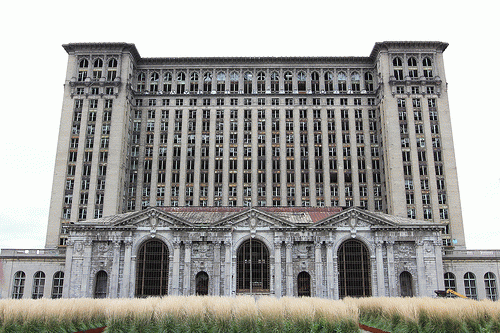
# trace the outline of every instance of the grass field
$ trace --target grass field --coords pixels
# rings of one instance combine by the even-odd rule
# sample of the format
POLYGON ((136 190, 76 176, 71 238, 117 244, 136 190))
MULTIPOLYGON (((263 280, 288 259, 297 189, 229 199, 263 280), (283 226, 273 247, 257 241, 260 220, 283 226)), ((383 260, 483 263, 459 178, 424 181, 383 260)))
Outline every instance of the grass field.
POLYGON ((315 298, 285 298, 263 297, 258 299, 248 296, 230 298, 220 297, 202 297, 191 296, 136 299, 80 299, 0 300, 0 332, 73 332, 107 325, 107 332, 357 332, 359 322, 393 332, 500 332, 500 303, 488 301, 476 301, 460 299, 406 298, 348 298, 338 301, 315 298))

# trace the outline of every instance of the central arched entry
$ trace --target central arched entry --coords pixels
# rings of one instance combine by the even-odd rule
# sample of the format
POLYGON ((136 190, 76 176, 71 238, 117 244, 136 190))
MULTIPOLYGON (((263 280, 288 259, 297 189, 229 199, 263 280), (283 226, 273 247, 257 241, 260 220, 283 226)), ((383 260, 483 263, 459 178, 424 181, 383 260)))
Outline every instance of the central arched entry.
POLYGON ((311 295, 311 278, 309 273, 307 272, 303 271, 298 274, 297 280, 298 294, 299 297, 310 297, 311 295))
POLYGON ((413 297, 413 291, 412 274, 407 271, 403 271, 400 275, 400 291, 401 297, 413 297))
POLYGON ((169 252, 166 244, 159 240, 155 239, 151 239, 143 243, 138 251, 137 260, 137 269, 135 293, 136 297, 159 296, 166 295, 168 292, 169 257, 169 252))
POLYGON ((209 277, 207 273, 203 271, 201 271, 196 274, 195 280, 196 284, 196 295, 201 295, 199 296, 208 295, 208 289, 209 277))
POLYGON ((370 261, 369 251, 365 244, 358 240, 354 239, 350 239, 341 244, 338 251, 339 290, 339 297, 343 298, 348 296, 353 297, 364 297, 371 296, 371 284, 370 261))
POLYGON ((269 266, 269 250, 263 242, 255 239, 249 239, 241 244, 237 251, 237 293, 265 293, 269 292, 270 281, 269 276, 270 267, 269 266))

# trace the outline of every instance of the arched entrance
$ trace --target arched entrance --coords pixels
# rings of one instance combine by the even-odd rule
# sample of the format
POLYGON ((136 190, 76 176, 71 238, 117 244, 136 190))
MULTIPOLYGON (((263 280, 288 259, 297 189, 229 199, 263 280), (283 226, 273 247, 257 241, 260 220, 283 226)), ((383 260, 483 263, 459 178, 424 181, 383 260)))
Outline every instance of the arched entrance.
POLYGON ((413 297, 413 291, 412 276, 409 272, 405 271, 403 271, 400 275, 399 282, 400 280, 400 293, 401 297, 413 297))
POLYGON ((298 296, 301 297, 310 297, 311 295, 311 278, 309 273, 304 271, 299 273, 297 278, 298 296))
POLYGON ((108 275, 105 271, 101 270, 102 271, 97 272, 95 276, 94 298, 105 298, 107 297, 108 275))
POLYGON ((196 281, 196 295, 208 295, 208 289, 209 277, 207 273, 203 271, 199 271, 201 272, 198 272, 195 279, 196 281))
POLYGON ((369 251, 365 244, 358 240, 354 239, 346 240, 339 248, 338 253, 339 290, 339 297, 343 298, 348 296, 353 297, 364 297, 371 296, 371 284, 370 261, 369 251))
POLYGON ((269 292, 270 279, 269 278, 269 251, 264 243, 255 239, 249 239, 241 244, 237 251, 237 293, 264 293, 269 292))
POLYGON ((166 295, 168 291, 169 256, 169 252, 166 244, 159 240, 151 239, 142 244, 138 252, 137 259, 136 282, 135 295, 136 297, 159 296, 166 295))

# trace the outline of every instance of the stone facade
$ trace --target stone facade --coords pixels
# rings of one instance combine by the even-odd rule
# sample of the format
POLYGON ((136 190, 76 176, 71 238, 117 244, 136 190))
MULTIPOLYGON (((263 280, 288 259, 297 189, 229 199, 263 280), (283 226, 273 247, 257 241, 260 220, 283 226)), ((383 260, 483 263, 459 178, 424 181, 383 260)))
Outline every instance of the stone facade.
POLYGON ((497 299, 497 282, 500 254, 496 251, 466 251, 443 56, 448 44, 440 42, 380 42, 367 57, 143 58, 132 43, 75 43, 62 46, 69 53, 45 250, 1 250, 0 298, 77 297, 141 297, 149 295, 211 295, 260 294, 338 298, 349 296, 432 296, 435 289, 451 288, 472 298, 497 299), (153 271, 152 262, 160 268, 153 271))

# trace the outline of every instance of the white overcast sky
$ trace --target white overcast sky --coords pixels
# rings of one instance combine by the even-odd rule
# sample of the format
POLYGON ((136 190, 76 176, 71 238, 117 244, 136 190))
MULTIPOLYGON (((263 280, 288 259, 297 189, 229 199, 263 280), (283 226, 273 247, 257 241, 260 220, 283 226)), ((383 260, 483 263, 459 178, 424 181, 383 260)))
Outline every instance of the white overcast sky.
POLYGON ((498 14, 490 1, 367 1, 261 1, 185 1, 27 1, 5 1, 0 7, 2 14, 0 22, 2 75, 0 79, 1 115, 0 146, 1 157, 0 206, 0 248, 40 248, 44 246, 67 59, 61 44, 73 42, 134 42, 142 57, 207 56, 369 56, 375 42, 390 40, 421 40, 444 41, 450 44, 444 54, 448 87, 467 247, 471 249, 500 249, 500 220, 498 212, 500 201, 500 112, 497 98, 500 93, 496 79, 500 77, 498 62, 498 14))

